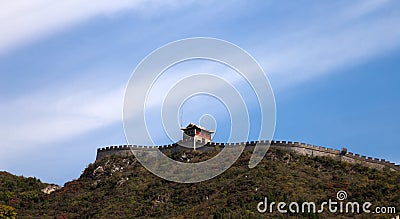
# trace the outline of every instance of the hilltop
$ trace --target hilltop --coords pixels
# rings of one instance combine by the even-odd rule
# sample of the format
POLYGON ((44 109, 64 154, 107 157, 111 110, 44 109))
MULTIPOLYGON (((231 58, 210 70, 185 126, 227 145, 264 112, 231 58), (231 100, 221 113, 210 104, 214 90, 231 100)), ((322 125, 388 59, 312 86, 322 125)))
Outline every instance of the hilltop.
MULTIPOLYGON (((340 190, 346 191, 348 195, 347 201, 370 202, 377 206, 395 206, 398 213, 400 209, 400 174, 387 168, 381 170, 373 169, 357 164, 353 164, 338 161, 329 157, 311 157, 300 155, 292 151, 272 149, 268 152, 266 157, 253 169, 248 169, 248 162, 251 155, 250 151, 245 151, 233 166, 217 177, 200 183, 190 184, 184 184, 167 181, 155 176, 138 163, 133 156, 108 156, 98 160, 85 169, 79 179, 66 183, 63 188, 48 195, 40 194, 38 198, 24 204, 16 203, 8 197, 1 196, 0 204, 14 206, 19 217, 24 218, 165 218, 285 218, 289 217, 320 218, 337 218, 337 216, 326 211, 320 214, 307 213, 299 214, 280 213, 276 210, 271 213, 259 213, 256 205, 267 197, 269 202, 299 202, 312 201, 319 203, 332 199, 336 200, 336 193, 340 190)), ((208 159, 216 154, 212 152, 195 151, 178 153, 171 155, 174 159, 190 158, 191 162, 208 159)), ((340 214, 345 218, 369 218, 373 216, 389 217, 389 215, 355 214, 340 214)), ((46 186, 36 180, 32 187, 24 189, 37 191, 46 186)), ((17 187, 6 187, 2 182, 2 191, 20 193, 17 187)))

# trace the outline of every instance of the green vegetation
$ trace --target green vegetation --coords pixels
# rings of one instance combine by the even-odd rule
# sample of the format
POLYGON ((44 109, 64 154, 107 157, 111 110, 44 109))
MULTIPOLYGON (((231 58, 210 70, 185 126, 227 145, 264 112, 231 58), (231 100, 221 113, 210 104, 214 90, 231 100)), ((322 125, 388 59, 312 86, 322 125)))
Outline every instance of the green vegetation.
POLYGON ((17 214, 15 208, 20 209, 29 209, 34 207, 34 205, 38 203, 40 199, 45 199, 46 197, 40 190, 48 184, 43 183, 38 179, 31 177, 26 178, 21 176, 15 176, 6 172, 0 172, 0 218, 16 218, 17 214))
MULTIPOLYGON (((269 202, 299 202, 312 201, 316 203, 321 203, 330 199, 336 200, 336 193, 340 190, 346 191, 348 195, 346 201, 371 202, 375 206, 393 206, 400 212, 400 174, 386 169, 381 171, 338 161, 325 157, 307 157, 286 151, 276 150, 270 150, 267 155, 259 165, 252 169, 248 169, 248 162, 251 155, 248 151, 244 152, 237 162, 229 169, 218 177, 204 182, 193 184, 183 184, 170 182, 157 177, 149 172, 137 162, 134 157, 107 157, 88 166, 84 171, 79 179, 66 183, 64 188, 48 195, 37 192, 46 185, 33 178, 23 178, 12 176, 0 177, 0 204, 11 206, 15 208, 19 218, 178 218, 335 218, 339 217, 326 211, 321 214, 281 214, 276 209, 271 213, 259 213, 256 205, 267 197, 269 202)), ((215 154, 197 152, 184 154, 193 162, 209 158, 215 154)), ((348 214, 342 213, 341 218, 365 218, 378 217, 387 218, 394 215, 348 214)), ((173 159, 179 159, 182 154, 173 154, 173 159)))
POLYGON ((10 206, 5 205, 1 205, 0 203, 0 218, 9 219, 15 219, 16 217, 16 212, 14 208, 10 206))

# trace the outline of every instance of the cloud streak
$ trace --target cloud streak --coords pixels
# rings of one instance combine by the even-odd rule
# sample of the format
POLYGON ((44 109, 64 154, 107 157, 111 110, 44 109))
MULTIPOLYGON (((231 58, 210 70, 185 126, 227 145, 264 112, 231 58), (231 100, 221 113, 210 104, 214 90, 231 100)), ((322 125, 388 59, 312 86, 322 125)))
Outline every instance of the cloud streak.
POLYGON ((34 41, 46 36, 62 31, 69 27, 83 22, 91 18, 98 16, 111 16, 121 11, 128 10, 145 11, 148 9, 155 10, 162 6, 174 6, 178 4, 175 0, 162 1, 154 0, 150 1, 140 0, 131 0, 111 1, 101 0, 93 2, 91 1, 81 1, 77 0, 63 1, 35 0, 36 1, 25 0, 20 1, 2 1, 0 9, 0 30, 1 34, 0 43, 0 54, 4 53, 11 49, 15 48, 34 41))
POLYGON ((108 89, 87 90, 83 89, 79 90, 74 89, 61 91, 53 91, 53 95, 49 95, 49 91, 40 92, 12 101, 0 104, 0 113, 2 116, 2 123, 0 123, 0 137, 2 140, 2 150, 10 150, 19 145, 25 145, 24 148, 26 149, 40 145, 45 145, 61 141, 111 124, 122 119, 121 109, 123 93, 123 87, 108 89))
MULTIPOLYGON (((394 28, 400 21, 400 16, 397 14, 390 14, 377 17, 365 18, 368 14, 376 11, 385 6, 388 1, 375 1, 344 8, 340 11, 335 10, 336 16, 329 21, 317 23, 313 23, 310 28, 296 32, 287 34, 280 38, 275 38, 263 44, 264 52, 260 50, 256 51, 265 70, 275 83, 273 87, 286 87, 293 84, 315 79, 324 75, 331 73, 335 70, 345 67, 354 66, 378 55, 390 51, 400 46, 400 28, 394 28), (366 18, 369 22, 359 22, 366 18)), ((301 25, 306 27, 306 24, 301 25)))

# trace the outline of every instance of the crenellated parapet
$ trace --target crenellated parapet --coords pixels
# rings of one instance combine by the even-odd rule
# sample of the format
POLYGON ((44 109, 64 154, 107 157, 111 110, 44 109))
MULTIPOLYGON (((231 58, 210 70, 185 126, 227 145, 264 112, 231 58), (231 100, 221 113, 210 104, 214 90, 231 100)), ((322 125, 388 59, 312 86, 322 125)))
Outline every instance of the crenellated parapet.
MULTIPOLYGON (((302 155, 309 156, 313 156, 330 157, 337 160, 350 163, 357 164, 377 169, 382 169, 386 167, 390 168, 392 170, 400 172, 400 166, 382 159, 363 156, 349 152, 345 149, 340 150, 298 142, 286 141, 253 141, 234 143, 221 143, 211 142, 207 143, 198 141, 196 143, 196 150, 205 152, 206 151, 214 151, 218 148, 240 146, 245 146, 243 150, 253 151, 257 143, 266 144, 270 143, 271 148, 281 149, 295 152, 302 155)), ((134 150, 154 150, 158 149, 163 152, 168 151, 171 153, 193 150, 190 146, 193 146, 194 142, 189 141, 183 142, 183 141, 176 143, 167 145, 155 146, 126 145, 112 146, 97 149, 96 161, 104 157, 116 154, 117 155, 129 156, 132 155, 134 150)))

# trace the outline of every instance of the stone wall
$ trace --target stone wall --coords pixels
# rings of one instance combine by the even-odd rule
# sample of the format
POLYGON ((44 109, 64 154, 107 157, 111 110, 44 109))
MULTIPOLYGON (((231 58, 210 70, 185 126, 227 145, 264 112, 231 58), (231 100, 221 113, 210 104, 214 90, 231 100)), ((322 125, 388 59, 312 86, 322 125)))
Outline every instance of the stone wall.
MULTIPOLYGON (((331 157, 337 160, 355 164, 360 164, 371 168, 382 169, 386 166, 392 170, 400 172, 400 166, 382 159, 368 157, 355 154, 346 151, 342 151, 321 146, 316 146, 308 144, 288 141, 271 141, 271 147, 295 152, 302 155, 309 156, 316 156, 331 157)), ((170 144, 172 145, 154 146, 147 146, 127 145, 113 146, 97 149, 97 153, 96 160, 115 154, 120 155, 133 155, 131 150, 144 150, 142 149, 151 150, 159 149, 162 151, 168 151, 172 153, 175 153, 179 151, 185 151, 194 150, 191 148, 183 147, 177 144, 170 144)), ((245 150, 253 151, 255 146, 259 142, 251 141, 252 142, 230 143, 208 143, 201 147, 196 147, 196 150, 203 151, 212 151, 217 149, 215 148, 229 147, 241 145, 245 145, 245 150)), ((260 143, 269 143, 265 141, 260 141, 260 143)), ((180 142, 181 145, 186 143, 184 142, 180 142)), ((199 146, 202 142, 198 142, 199 146)))

